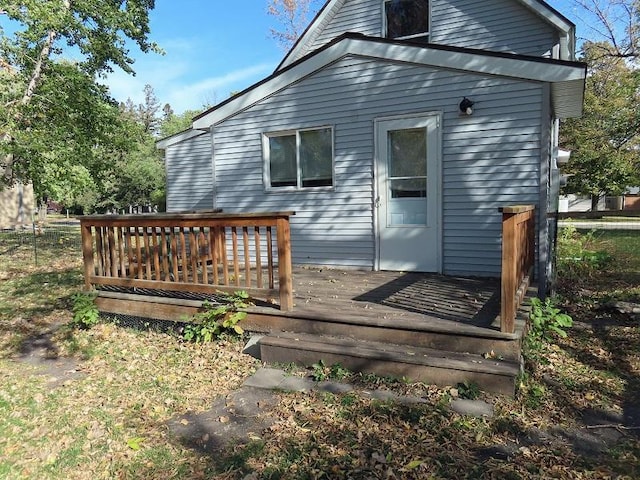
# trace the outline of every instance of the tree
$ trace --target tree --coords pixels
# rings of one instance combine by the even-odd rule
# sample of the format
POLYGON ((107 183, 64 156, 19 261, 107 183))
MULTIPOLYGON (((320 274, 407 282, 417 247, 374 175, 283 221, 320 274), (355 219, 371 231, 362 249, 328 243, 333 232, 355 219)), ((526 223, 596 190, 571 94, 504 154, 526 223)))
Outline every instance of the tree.
POLYGON ((591 55, 612 56, 636 60, 640 52, 640 0, 573 0, 580 9, 584 24, 588 26, 592 48, 591 55))
POLYGON ((106 2, 99 0, 25 0, 20 2, 5 0, 0 11, 18 26, 17 31, 9 36, 0 28, 0 66, 12 76, 10 87, 3 83, 0 110, 0 131, 3 135, 0 145, 1 170, 0 187, 19 181, 33 181, 39 194, 45 194, 44 187, 56 177, 42 178, 53 169, 69 181, 73 170, 86 169, 92 178, 97 175, 96 170, 106 164, 95 156, 99 151, 116 149, 122 146, 117 135, 112 135, 119 125, 106 125, 111 120, 118 121, 118 111, 104 88, 96 84, 95 79, 117 67, 131 74, 133 61, 128 54, 127 40, 131 40, 144 52, 160 50, 149 39, 149 11, 154 8, 154 0, 115 0, 106 2), (80 58, 73 63, 56 60, 63 52, 65 47, 72 47, 80 58), (50 126, 55 132, 46 139, 44 134, 50 126))
POLYGON ((561 131, 561 144, 573 151, 570 162, 564 170, 570 176, 564 192, 590 195, 592 199, 592 209, 597 210, 598 200, 604 195, 621 195, 627 187, 637 185, 640 181, 639 169, 640 141, 640 71, 634 68, 623 58, 616 55, 616 47, 604 42, 586 42, 583 47, 584 56, 582 60, 586 61, 589 67, 586 83, 584 112, 582 118, 566 120, 561 131))
POLYGON ((158 116, 160 109, 160 104, 151 85, 147 84, 144 88, 144 102, 138 106, 138 119, 141 123, 146 133, 155 134, 159 128, 160 120, 158 116))
POLYGON ((275 18, 280 25, 280 29, 271 28, 270 31, 272 37, 286 50, 292 46, 302 34, 308 25, 310 12, 316 10, 318 0, 268 0, 267 13, 275 18))
POLYGON ((39 197, 48 197, 67 203, 87 190, 96 189, 102 172, 111 168, 113 159, 122 155, 133 146, 127 125, 121 121, 119 109, 109 97, 107 89, 95 83, 92 77, 78 69, 76 65, 68 62, 60 62, 49 65, 39 84, 38 92, 29 103, 20 108, 20 118, 13 119, 11 140, 1 145, 13 158, 21 160, 8 165, 14 178, 31 180, 39 197))
POLYGON ((188 129, 191 127, 194 117, 201 112, 197 110, 188 110, 178 115, 171 113, 171 115, 166 116, 160 126, 160 137, 167 137, 188 129))

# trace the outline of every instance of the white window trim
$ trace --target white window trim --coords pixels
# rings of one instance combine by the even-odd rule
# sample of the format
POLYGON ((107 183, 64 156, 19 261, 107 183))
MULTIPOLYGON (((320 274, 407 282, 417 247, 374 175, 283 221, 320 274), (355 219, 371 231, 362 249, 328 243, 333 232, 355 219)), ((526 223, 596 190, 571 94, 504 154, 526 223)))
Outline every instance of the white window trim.
POLYGON ((429 0, 428 13, 428 31, 416 34, 405 36, 392 38, 387 36, 387 21, 385 8, 385 4, 394 0, 382 0, 381 5, 382 24, 382 28, 381 37, 386 38, 392 40, 408 40, 414 38, 418 38, 426 36, 429 42, 431 39, 431 33, 432 27, 431 25, 433 0, 429 0))
POLYGON ((316 191, 333 191, 336 187, 335 162, 335 128, 331 125, 325 125, 316 127, 284 130, 269 132, 263 132, 262 137, 263 159, 263 180, 266 192, 316 191), (332 186, 302 187, 302 172, 299 155, 300 149, 300 132, 322 130, 328 128, 331 132, 331 162, 332 186), (296 135, 296 161, 297 185, 276 187, 271 186, 270 163, 270 146, 269 139, 273 137, 285 136, 296 135))

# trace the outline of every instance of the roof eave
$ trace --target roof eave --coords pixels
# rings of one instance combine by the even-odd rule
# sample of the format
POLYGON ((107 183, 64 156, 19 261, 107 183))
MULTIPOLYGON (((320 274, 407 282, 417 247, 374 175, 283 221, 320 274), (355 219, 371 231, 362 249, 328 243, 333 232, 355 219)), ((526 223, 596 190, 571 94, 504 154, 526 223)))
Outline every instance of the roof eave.
POLYGON ((553 84, 574 81, 584 82, 586 74, 586 65, 579 63, 491 52, 433 45, 427 46, 409 45, 403 42, 391 41, 359 35, 349 34, 340 37, 321 49, 312 53, 280 72, 271 76, 215 108, 195 118, 192 128, 205 129, 275 93, 280 90, 349 54, 361 55, 388 61, 402 62, 490 75, 498 75, 553 84))
POLYGON ((190 128, 159 140, 155 144, 157 149, 164 150, 171 146, 184 141, 194 138, 203 134, 207 132, 209 128, 202 129, 190 128))

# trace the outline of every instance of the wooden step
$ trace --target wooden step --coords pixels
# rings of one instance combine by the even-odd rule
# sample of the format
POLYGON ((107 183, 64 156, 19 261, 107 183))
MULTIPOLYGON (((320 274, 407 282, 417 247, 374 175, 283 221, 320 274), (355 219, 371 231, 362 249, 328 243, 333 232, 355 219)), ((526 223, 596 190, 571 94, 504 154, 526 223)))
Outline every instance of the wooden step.
POLYGON ((432 318, 424 321, 372 318, 342 315, 338 312, 334 313, 329 309, 325 315, 307 315, 295 311, 283 312, 270 308, 254 307, 248 310, 248 315, 243 324, 245 329, 264 333, 277 332, 293 332, 344 337, 359 340, 388 343, 479 355, 492 352, 497 356, 510 360, 519 361, 521 352, 521 341, 525 323, 526 313, 522 312, 516 321, 517 325, 516 334, 501 333, 498 328, 490 328, 449 321, 440 321, 432 318))
MULTIPOLYGON (((328 308, 326 313, 309 315, 295 310, 289 313, 266 307, 253 307, 247 310, 248 315, 242 324, 244 330, 263 333, 290 332, 336 336, 366 341, 379 342, 480 355, 492 352, 497 356, 508 360, 519 361, 521 351, 521 339, 527 312, 519 312, 516 334, 505 334, 495 328, 490 328, 431 318, 427 320, 374 318, 354 315, 346 315, 328 308)), ((178 320, 190 317, 199 311, 203 301, 101 291, 96 301, 99 310, 106 315, 124 315, 164 320, 178 320)))
POLYGON ((510 395, 514 394, 516 378, 520 371, 520 366, 518 361, 486 359, 479 355, 446 351, 428 348, 358 340, 348 338, 294 333, 282 333, 265 336, 259 341, 262 360, 268 363, 293 363, 309 366, 321 360, 327 365, 340 364, 352 371, 376 374, 382 376, 390 376, 444 386, 457 384, 463 382, 473 382, 485 391, 510 395))

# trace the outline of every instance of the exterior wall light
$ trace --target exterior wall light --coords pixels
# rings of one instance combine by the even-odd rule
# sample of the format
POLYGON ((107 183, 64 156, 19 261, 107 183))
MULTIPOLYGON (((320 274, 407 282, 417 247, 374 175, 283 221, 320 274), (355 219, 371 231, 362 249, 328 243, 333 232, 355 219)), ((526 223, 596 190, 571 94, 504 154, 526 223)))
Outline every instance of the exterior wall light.
POLYGON ((475 103, 466 97, 465 96, 461 102, 460 101, 459 108, 461 113, 465 115, 472 115, 473 111, 473 108, 472 108, 475 103))

